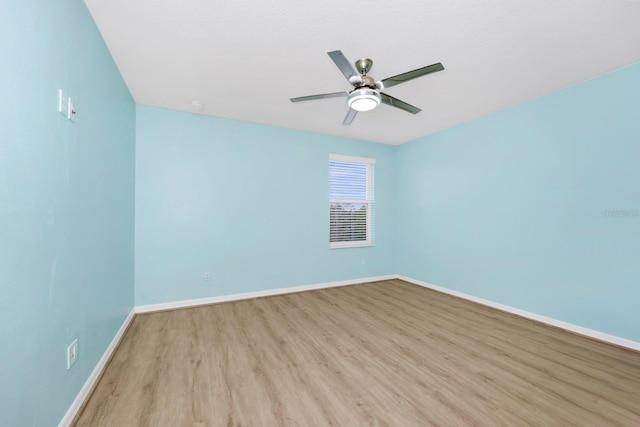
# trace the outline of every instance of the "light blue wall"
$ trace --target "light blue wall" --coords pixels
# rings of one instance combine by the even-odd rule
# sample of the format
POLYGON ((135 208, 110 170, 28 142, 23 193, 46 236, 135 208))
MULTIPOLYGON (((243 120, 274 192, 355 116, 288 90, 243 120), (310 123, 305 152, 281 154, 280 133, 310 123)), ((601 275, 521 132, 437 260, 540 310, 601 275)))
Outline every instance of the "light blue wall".
POLYGON ((397 173, 399 211, 398 272, 404 275, 522 309, 640 342, 640 135, 640 63, 609 74, 399 147, 397 173), (625 217, 606 217, 607 211, 625 211, 625 217))
POLYGON ((0 10, 0 402, 0 426, 54 426, 60 421, 133 305, 135 106, 83 2, 78 0, 3 0, 0 10), (65 88, 76 98, 78 116, 75 126, 57 113, 57 90, 65 88), (79 360, 70 371, 66 370, 65 347, 77 336, 79 340, 79 360))
POLYGON ((393 205, 394 173, 394 147, 192 114, 137 106, 136 181, 136 304, 142 305, 390 274, 394 273, 395 209, 393 205), (376 158, 375 176, 376 247, 329 250, 328 239, 328 153, 335 153, 376 158), (211 281, 202 280, 205 271, 213 273, 211 281))

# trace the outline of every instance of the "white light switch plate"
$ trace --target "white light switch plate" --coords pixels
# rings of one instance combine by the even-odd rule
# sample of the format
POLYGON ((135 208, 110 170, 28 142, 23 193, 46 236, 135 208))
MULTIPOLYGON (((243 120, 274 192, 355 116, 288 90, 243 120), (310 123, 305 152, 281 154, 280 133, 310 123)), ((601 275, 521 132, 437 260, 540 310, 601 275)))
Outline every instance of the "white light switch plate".
POLYGON ((58 112, 64 116, 72 122, 75 122, 76 116, 75 108, 73 104, 73 100, 65 90, 59 88, 58 112))
POLYGON ((58 112, 64 116, 68 118, 69 106, 69 104, 70 100, 67 92, 62 89, 59 89, 59 93, 58 112))

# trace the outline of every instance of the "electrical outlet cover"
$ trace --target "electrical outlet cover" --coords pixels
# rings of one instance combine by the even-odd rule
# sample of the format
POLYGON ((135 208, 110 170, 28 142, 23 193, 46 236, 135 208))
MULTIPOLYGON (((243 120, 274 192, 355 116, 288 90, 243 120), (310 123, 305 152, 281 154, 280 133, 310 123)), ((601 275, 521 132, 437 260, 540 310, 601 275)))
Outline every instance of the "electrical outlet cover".
POLYGON ((67 369, 70 369, 77 360, 78 356, 78 339, 75 339, 67 348, 67 369))

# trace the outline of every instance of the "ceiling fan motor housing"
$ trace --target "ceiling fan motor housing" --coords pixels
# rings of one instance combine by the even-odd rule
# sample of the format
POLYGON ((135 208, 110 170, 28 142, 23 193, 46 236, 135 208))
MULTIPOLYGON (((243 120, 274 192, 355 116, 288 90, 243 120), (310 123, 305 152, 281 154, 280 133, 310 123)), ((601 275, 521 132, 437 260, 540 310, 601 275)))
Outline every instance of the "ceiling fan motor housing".
POLYGON ((361 75, 362 83, 356 85, 356 87, 369 87, 373 89, 377 89, 377 82, 371 77, 367 75, 361 75))

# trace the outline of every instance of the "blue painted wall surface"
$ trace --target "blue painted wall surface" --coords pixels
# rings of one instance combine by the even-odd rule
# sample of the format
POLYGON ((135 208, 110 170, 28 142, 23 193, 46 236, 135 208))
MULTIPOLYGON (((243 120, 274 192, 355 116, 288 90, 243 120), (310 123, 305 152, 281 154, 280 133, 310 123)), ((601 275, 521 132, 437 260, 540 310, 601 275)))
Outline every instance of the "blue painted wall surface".
POLYGON ((11 0, 2 2, 0 13, 0 395, 0 426, 54 426, 60 421, 133 306, 135 105, 82 1, 11 0), (75 98, 78 112, 76 124, 71 124, 57 112, 57 90, 65 88, 75 98), (79 340, 79 359, 70 371, 66 370, 65 348, 76 336, 79 340))
POLYGON ((192 114, 137 106, 136 176, 136 304, 140 305, 255 291, 390 274, 394 273, 395 209, 393 205, 394 173, 394 147, 192 114), (376 247, 329 250, 328 237, 328 158, 330 153, 376 158, 375 183, 376 247), (212 272, 211 281, 203 281, 203 272, 212 272))
POLYGON ((640 342, 640 129, 640 68, 638 64, 399 147, 397 168, 399 240, 398 273, 483 298, 640 342))

